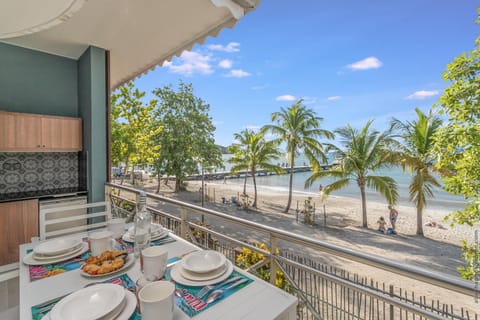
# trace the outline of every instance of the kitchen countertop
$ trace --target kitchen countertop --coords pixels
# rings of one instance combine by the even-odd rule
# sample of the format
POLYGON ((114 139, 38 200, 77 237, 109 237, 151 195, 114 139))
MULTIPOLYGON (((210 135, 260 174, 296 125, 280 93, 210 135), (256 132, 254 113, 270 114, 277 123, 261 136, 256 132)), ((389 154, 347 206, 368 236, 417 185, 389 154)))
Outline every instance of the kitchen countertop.
POLYGON ((0 202, 5 202, 23 200, 36 199, 54 197, 72 195, 83 195, 88 194, 86 190, 78 188, 63 188, 61 189, 55 189, 45 190, 31 191, 11 193, 1 194, 0 192, 0 202))

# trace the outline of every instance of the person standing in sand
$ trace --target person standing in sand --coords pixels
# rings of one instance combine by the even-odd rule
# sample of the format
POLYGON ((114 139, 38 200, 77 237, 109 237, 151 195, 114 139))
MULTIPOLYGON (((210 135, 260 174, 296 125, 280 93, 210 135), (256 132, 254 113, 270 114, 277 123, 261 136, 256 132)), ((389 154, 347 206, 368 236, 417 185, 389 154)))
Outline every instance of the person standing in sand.
POLYGON ((392 228, 392 231, 395 235, 396 233, 396 223, 398 215, 398 211, 395 209, 394 209, 392 205, 390 205, 388 206, 389 212, 389 216, 392 228))

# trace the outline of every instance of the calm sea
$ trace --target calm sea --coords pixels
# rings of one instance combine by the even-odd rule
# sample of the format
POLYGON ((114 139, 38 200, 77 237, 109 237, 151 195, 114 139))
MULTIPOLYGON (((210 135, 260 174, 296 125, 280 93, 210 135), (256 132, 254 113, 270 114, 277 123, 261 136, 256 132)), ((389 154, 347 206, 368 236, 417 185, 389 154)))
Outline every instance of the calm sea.
MULTIPOLYGON (((427 208, 441 209, 451 211, 462 209, 467 202, 460 196, 451 194, 439 188, 434 188, 434 198, 427 200, 427 208)), ((398 185, 399 199, 399 204, 413 206, 408 199, 408 187, 412 178, 408 172, 404 172, 401 168, 380 169, 377 173, 378 175, 389 176, 396 180, 398 185)), ((293 187, 293 191, 304 193, 307 195, 318 195, 318 188, 320 184, 327 185, 335 181, 330 178, 323 178, 317 181, 309 188, 304 187, 305 182, 312 172, 300 172, 294 174, 293 187)), ((256 177, 257 185, 261 187, 274 191, 288 191, 289 175, 274 175, 270 176, 264 176, 256 177)), ((332 193, 333 196, 338 196, 356 198, 360 199, 360 192, 357 184, 354 182, 343 189, 332 193)), ((380 202, 386 202, 377 192, 367 189, 367 201, 370 200, 380 202)), ((227 183, 234 183, 243 184, 243 179, 230 179, 227 183)), ((296 164, 300 165, 304 164, 304 159, 300 158, 296 164)), ((248 178, 247 183, 252 184, 252 179, 248 178)), ((230 168, 228 163, 226 163, 226 171, 230 168)), ((229 158, 229 155, 224 155, 225 160, 229 158)), ((442 180, 438 179, 441 184, 442 180)))

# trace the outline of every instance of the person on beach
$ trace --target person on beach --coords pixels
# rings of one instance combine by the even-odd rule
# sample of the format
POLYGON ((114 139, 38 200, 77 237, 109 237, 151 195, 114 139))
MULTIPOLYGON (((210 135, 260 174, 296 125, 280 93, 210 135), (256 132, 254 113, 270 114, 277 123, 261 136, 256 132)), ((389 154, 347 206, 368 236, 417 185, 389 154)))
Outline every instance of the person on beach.
POLYGON ((381 216, 377 222, 378 223, 378 227, 377 231, 384 233, 386 233, 386 224, 387 224, 383 216, 381 216))
POLYGON ((398 211, 397 210, 393 208, 394 207, 390 205, 388 206, 389 212, 389 216, 392 228, 392 233, 395 234, 396 234, 396 223, 398 215, 398 211))

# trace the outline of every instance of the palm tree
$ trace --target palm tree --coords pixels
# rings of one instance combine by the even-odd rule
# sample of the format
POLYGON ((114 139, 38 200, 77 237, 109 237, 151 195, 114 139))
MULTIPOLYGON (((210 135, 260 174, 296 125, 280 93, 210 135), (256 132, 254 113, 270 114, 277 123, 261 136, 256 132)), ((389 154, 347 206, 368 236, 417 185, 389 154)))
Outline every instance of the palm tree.
POLYGON ((417 108, 416 109, 417 119, 411 122, 408 121, 404 122, 394 118, 391 123, 393 128, 399 131, 399 136, 403 141, 400 151, 398 160, 405 171, 407 167, 412 175, 412 179, 409 188, 409 200, 414 203, 417 209, 417 235, 423 235, 423 229, 422 214, 427 202, 427 197, 433 198, 433 187, 442 187, 433 174, 435 172, 442 174, 447 173, 438 169, 434 166, 432 154, 434 141, 433 137, 442 124, 442 120, 437 116, 433 115, 431 111, 427 115, 417 108))
POLYGON ((320 178, 330 176, 337 180, 324 188, 325 193, 329 194, 334 191, 344 188, 351 182, 356 182, 360 190, 362 202, 362 226, 367 228, 366 188, 372 189, 378 192, 385 197, 389 204, 395 204, 398 198, 397 183, 391 177, 374 175, 375 171, 388 166, 395 162, 394 154, 388 147, 394 142, 388 129, 384 134, 370 128, 372 121, 368 121, 366 125, 359 131, 353 128, 349 125, 334 131, 337 136, 341 137, 342 148, 330 144, 328 150, 334 150, 340 163, 338 166, 324 172, 320 167, 313 168, 313 172, 306 182, 306 186, 310 186, 314 182, 320 178))
POLYGON ((286 143, 286 148, 288 160, 290 167, 289 192, 288 201, 285 211, 287 214, 290 209, 292 198, 294 159, 302 151, 310 162, 311 165, 317 167, 320 165, 319 159, 323 162, 327 162, 327 160, 322 143, 318 139, 322 138, 333 139, 333 133, 319 127, 324 118, 316 116, 316 114, 312 109, 308 109, 302 105, 302 98, 288 108, 281 108, 281 112, 275 112, 271 114, 271 121, 276 124, 264 126, 263 131, 270 130, 276 137, 273 141, 279 144, 286 143))
MULTIPOLYGON (((245 129, 244 131, 235 134, 234 137, 238 144, 231 145, 231 150, 234 151, 234 155, 229 161, 234 164, 231 170, 233 172, 237 172, 241 170, 246 170, 251 173, 254 187, 254 198, 253 207, 257 208, 257 196, 256 173, 259 168, 264 169, 270 172, 280 173, 284 170, 272 163, 282 157, 275 142, 271 141, 266 141, 264 132, 260 132, 256 133, 251 130, 245 129)), ((246 185, 244 182, 244 195, 246 192, 246 185)))

